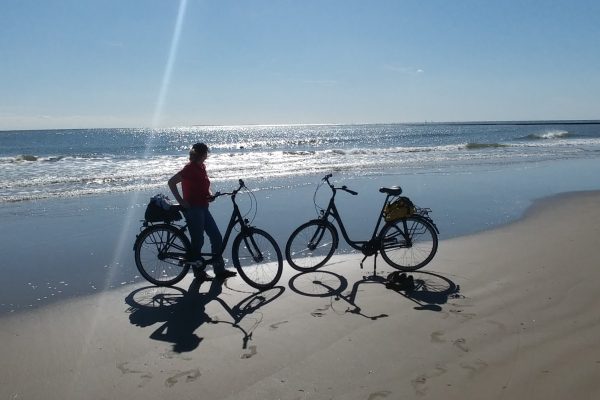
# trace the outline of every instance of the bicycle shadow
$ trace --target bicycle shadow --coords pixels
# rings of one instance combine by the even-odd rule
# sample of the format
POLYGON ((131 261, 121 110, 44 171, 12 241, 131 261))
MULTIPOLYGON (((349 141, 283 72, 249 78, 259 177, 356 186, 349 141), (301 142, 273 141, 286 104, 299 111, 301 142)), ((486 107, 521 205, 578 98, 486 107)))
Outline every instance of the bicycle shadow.
POLYGON ((172 343, 172 350, 177 353, 189 352, 197 348, 204 339, 194 332, 205 323, 217 324, 221 323, 230 325, 242 333, 242 348, 246 350, 248 342, 252 339, 253 332, 262 320, 262 314, 250 329, 245 329, 239 324, 243 319, 277 298, 286 290, 280 285, 262 292, 253 293, 231 307, 219 296, 222 292, 222 283, 217 280, 212 281, 208 292, 199 292, 201 282, 194 278, 187 291, 178 287, 160 287, 152 286, 136 289, 125 298, 125 302, 130 306, 128 310, 130 323, 139 327, 147 327, 158 323, 162 323, 149 337, 154 340, 172 343), (232 321, 213 319, 206 312, 206 305, 212 301, 217 301, 231 317, 232 321))
POLYGON ((407 289, 403 289, 401 285, 395 284, 396 280, 395 276, 401 275, 401 271, 395 271, 388 275, 385 281, 387 288, 400 294, 406 298, 416 303, 415 310, 419 310, 442 311, 441 304, 446 304, 450 298, 459 296, 460 290, 460 286, 447 277, 435 272, 419 271, 414 271, 406 274, 413 277, 414 281, 414 287, 407 289))
POLYGON ((349 306, 344 312, 358 315, 373 320, 388 317, 385 313, 371 316, 364 314, 360 306, 357 302, 357 296, 362 286, 372 284, 379 284, 411 301, 416 303, 415 310, 442 311, 441 304, 445 304, 451 296, 455 295, 460 291, 460 287, 449 278, 433 272, 424 272, 418 271, 412 272, 415 287, 407 288, 395 284, 394 275, 400 273, 396 271, 386 276, 380 275, 364 275, 361 279, 354 282, 349 292, 345 292, 348 287, 348 282, 344 276, 329 271, 321 269, 316 271, 300 273, 294 276, 289 280, 288 285, 293 292, 307 297, 330 297, 332 309, 334 301, 345 301, 349 306))

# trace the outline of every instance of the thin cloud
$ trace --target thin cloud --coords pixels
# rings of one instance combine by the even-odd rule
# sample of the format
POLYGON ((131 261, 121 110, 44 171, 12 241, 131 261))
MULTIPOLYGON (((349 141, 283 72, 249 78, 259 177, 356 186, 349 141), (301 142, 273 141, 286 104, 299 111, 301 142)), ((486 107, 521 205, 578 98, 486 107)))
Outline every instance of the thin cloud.
POLYGON ((394 65, 392 64, 384 64, 383 69, 390 71, 396 72, 396 73, 412 75, 415 74, 421 74, 425 71, 421 68, 410 67, 394 65))
POLYGON ((304 80, 303 82, 307 84, 321 85, 324 86, 332 86, 337 84, 338 82, 335 80, 304 80))

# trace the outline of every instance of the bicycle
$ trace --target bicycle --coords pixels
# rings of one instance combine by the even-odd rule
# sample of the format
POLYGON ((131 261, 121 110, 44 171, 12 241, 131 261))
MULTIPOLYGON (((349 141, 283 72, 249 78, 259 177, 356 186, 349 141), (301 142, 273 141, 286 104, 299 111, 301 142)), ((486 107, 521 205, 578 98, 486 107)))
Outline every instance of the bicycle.
MULTIPOLYGON (((164 221, 157 223, 143 221, 141 231, 137 236, 134 247, 136 265, 142 276, 150 282, 158 286, 171 286, 182 280, 192 266, 202 270, 210 264, 212 259, 220 259, 225 251, 229 239, 234 228, 239 225, 239 232, 234 239, 232 245, 232 261, 242 279, 251 286, 260 290, 272 288, 278 281, 281 275, 283 267, 283 258, 279 247, 271 235, 262 230, 250 225, 250 221, 243 216, 236 202, 236 196, 240 190, 245 189, 254 198, 253 194, 246 187, 244 183, 240 178, 238 188, 230 192, 218 192, 212 197, 230 196, 233 204, 233 210, 225 234, 220 254, 202 253, 200 259, 195 261, 189 261, 192 253, 190 239, 186 236, 187 224, 180 225, 170 221, 164 221)), ((182 210, 181 206, 176 205, 177 209, 182 210)))
MULTIPOLYGON (((392 203, 402 193, 402 189, 397 186, 380 188, 379 192, 387 194, 372 235, 369 240, 351 240, 348 235, 335 203, 335 197, 338 190, 354 195, 359 194, 345 186, 336 187, 328 180, 333 176, 329 174, 323 178, 315 191, 315 197, 322 184, 327 183, 332 192, 327 209, 320 209, 320 214, 317 219, 310 220, 297 228, 291 235, 286 244, 285 253, 288 263, 295 269, 302 272, 314 271, 324 265, 332 256, 339 244, 339 234, 330 217, 337 222, 344 239, 353 249, 360 251, 365 255, 360 264, 361 268, 367 257, 381 253, 382 257, 390 266, 403 271, 413 271, 423 267, 432 260, 437 251, 439 230, 429 215, 431 209, 415 207, 412 214, 396 220, 386 221, 384 217, 386 206, 392 203), (382 221, 386 222, 379 231, 382 221)), ((374 268, 376 271, 376 258, 374 268)))

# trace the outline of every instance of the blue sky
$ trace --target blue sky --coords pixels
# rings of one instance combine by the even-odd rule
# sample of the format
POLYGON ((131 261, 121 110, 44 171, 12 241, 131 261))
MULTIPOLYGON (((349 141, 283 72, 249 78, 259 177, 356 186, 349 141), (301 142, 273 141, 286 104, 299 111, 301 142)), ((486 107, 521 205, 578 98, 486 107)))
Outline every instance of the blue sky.
POLYGON ((300 1, 114 0, 62 1, 4 0, 0 1, 0 130, 17 129, 309 123, 352 123, 554 119, 600 119, 600 1, 402 1, 304 0, 300 1))

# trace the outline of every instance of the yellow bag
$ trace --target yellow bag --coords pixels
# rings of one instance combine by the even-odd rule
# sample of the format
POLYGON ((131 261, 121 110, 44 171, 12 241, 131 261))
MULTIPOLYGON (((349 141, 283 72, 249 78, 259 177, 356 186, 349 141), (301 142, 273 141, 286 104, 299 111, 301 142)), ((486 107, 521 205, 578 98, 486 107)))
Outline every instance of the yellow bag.
POLYGON ((384 219, 388 222, 397 220, 403 218, 405 218, 415 213, 416 209, 414 205, 411 200, 407 197, 398 197, 396 200, 387 204, 384 209, 384 219))

